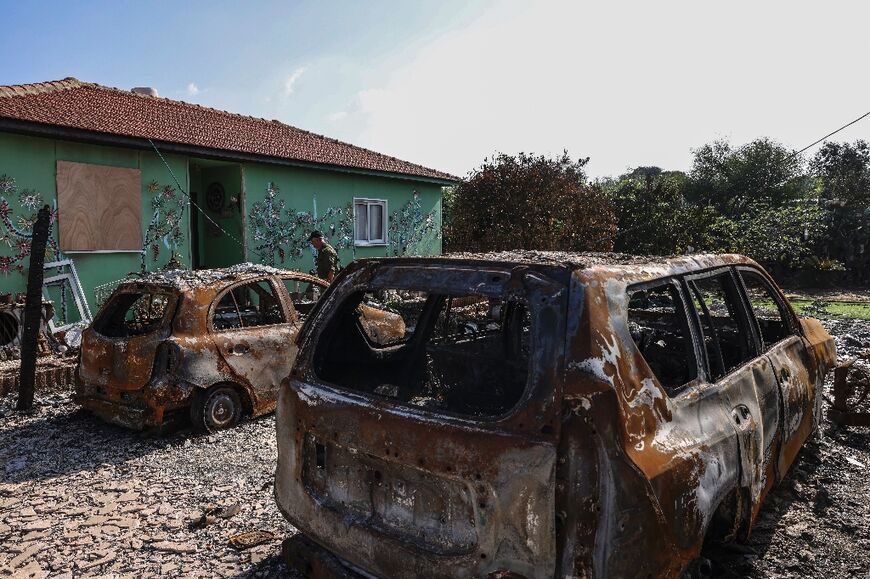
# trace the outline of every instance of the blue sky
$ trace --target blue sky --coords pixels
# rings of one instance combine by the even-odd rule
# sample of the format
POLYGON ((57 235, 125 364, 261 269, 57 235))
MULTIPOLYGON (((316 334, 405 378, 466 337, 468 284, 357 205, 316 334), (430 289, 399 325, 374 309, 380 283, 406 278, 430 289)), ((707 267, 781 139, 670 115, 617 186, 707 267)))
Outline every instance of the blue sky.
MULTIPOLYGON (((850 2, 556 2, 480 1, 352 2, 29 2, 0 0, 5 27, 0 44, 0 85, 73 77, 119 88, 154 86, 163 96, 284 122, 462 176, 495 151, 556 154, 566 148, 573 156, 590 156, 589 172, 594 176, 614 175, 641 164, 688 170, 693 148, 718 137, 741 143, 765 134, 797 149, 870 109, 870 89, 865 60, 870 44, 865 29, 869 9, 850 2)), ((870 121, 838 134, 840 139, 870 138, 870 121)))

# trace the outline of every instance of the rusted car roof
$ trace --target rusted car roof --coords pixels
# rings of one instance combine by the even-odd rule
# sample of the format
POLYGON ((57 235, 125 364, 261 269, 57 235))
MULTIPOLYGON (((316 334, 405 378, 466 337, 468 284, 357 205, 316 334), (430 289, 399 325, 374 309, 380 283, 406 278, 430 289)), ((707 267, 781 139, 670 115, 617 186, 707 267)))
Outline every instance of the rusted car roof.
POLYGON ((231 267, 216 269, 201 269, 197 270, 177 269, 149 272, 142 274, 132 274, 121 282, 124 284, 152 284, 173 287, 180 290, 187 290, 195 288, 216 285, 224 285, 228 283, 269 275, 292 275, 304 281, 317 281, 314 276, 297 271, 280 269, 264 265, 249 263, 243 263, 231 267))

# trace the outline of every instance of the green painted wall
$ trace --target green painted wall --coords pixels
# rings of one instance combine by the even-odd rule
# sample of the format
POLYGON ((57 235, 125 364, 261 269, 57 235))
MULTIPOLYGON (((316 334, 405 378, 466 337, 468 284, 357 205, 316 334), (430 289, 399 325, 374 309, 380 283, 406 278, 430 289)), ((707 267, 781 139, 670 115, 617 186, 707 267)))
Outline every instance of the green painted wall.
POLYGON ((343 266, 356 258, 390 256, 400 253, 420 255, 436 255, 441 253, 441 187, 437 185, 382 177, 299 168, 246 164, 244 170, 245 203, 247 210, 247 256, 249 260, 307 271, 314 267, 313 255, 306 242, 309 232, 316 226, 329 236, 333 224, 337 233, 331 236, 330 243, 336 247, 343 266), (390 227, 399 231, 390 231, 389 243, 381 246, 356 247, 352 241, 352 209, 350 205, 354 198, 385 199, 388 203, 387 209, 390 227), (281 226, 285 231, 292 228, 294 243, 283 243, 284 256, 268 247, 268 227, 260 227, 261 238, 258 239, 257 217, 267 213, 270 206, 267 192, 270 182, 278 187, 271 204, 273 210, 279 201, 284 201, 281 226), (408 225, 427 221, 427 217, 431 222, 424 234, 415 236, 407 248, 398 245, 402 233, 408 239, 408 225), (345 232, 350 234, 350 239, 342 239, 342 225, 346 226, 345 232), (312 223, 315 212, 320 221, 316 224, 312 223))
MULTIPOLYGON (((356 258, 405 254, 432 255, 441 253, 441 187, 437 185, 370 175, 252 163, 236 164, 166 154, 166 160, 184 190, 198 193, 199 206, 206 208, 205 193, 210 182, 223 183, 227 199, 241 195, 243 209, 209 215, 245 245, 245 251, 225 235, 211 236, 205 219, 195 210, 192 217, 198 220, 200 257, 203 266, 226 266, 245 260, 308 271, 314 267, 313 255, 306 240, 313 227, 322 228, 338 251, 343 266, 356 258), (358 247, 353 242, 352 201, 355 197, 387 200, 390 242, 380 246, 358 247), (271 182, 278 188, 271 196, 267 191, 271 182)), ((139 169, 141 173, 143 243, 152 223, 166 233, 168 216, 178 222, 174 235, 149 240, 144 255, 147 270, 162 268, 174 250, 186 267, 192 264, 190 227, 191 209, 166 166, 155 153, 42 138, 0 133, 0 174, 14 179, 15 191, 0 191, 0 211, 13 226, 28 233, 39 205, 20 195, 26 190, 38 192, 42 202, 56 208, 56 161, 61 160, 139 169)), ((95 310, 94 287, 121 279, 128 273, 140 270, 142 252, 122 253, 69 253, 64 256, 73 259, 91 308, 95 310)), ((0 293, 25 291, 28 260, 17 238, 0 222, 0 293)), ((52 234, 56 241, 58 236, 55 224, 52 234)))
MULTIPOLYGON (((176 188, 172 176, 157 155, 128 149, 90 145, 41 138, 0 133, 0 176, 5 175, 14 179, 17 191, 0 194, 10 212, 8 216, 16 226, 29 233, 30 228, 26 222, 34 220, 37 208, 31 208, 21 204, 19 197, 24 190, 38 191, 43 202, 56 209, 56 161, 61 160, 141 169, 142 231, 143 238, 153 215, 152 200, 159 195, 165 195, 163 189, 166 185, 176 188), (151 182, 156 182, 159 190, 153 194, 148 188, 151 182)), ((69 253, 64 256, 73 259, 91 308, 95 308, 93 287, 117 280, 130 272, 140 270, 141 253, 69 253)), ((16 261, 25 271, 0 272, 0 292, 17 292, 26 290, 26 269, 29 263, 29 257, 16 261)), ((172 247, 167 247, 163 240, 156 240, 159 251, 156 256, 150 248, 146 255, 146 268, 152 270, 161 267, 168 261, 172 247)), ((165 158, 183 187, 187 187, 187 159, 170 155, 165 158)), ((180 226, 183 242, 177 249, 185 263, 190 263, 188 223, 185 206, 180 226)), ((14 238, 0 244, 0 260, 20 255, 17 247, 8 245, 15 242, 14 238)), ((53 240, 58 241, 58 229, 56 223, 52 230, 53 240)), ((8 233, 6 227, 0 225, 0 236, 8 233)))

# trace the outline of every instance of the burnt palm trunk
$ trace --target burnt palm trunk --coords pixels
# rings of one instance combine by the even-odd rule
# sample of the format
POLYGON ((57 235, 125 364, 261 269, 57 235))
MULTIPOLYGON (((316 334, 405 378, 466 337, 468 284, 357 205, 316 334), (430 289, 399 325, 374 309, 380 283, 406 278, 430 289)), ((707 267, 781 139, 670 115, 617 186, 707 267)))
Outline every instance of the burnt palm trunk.
POLYGON ((17 409, 25 411, 32 408, 34 400, 38 334, 41 323, 42 313, 42 288, 44 276, 44 266, 45 254, 50 222, 50 209, 47 204, 39 211, 33 230, 24 315, 24 326, 22 335, 21 352, 20 382, 17 409))

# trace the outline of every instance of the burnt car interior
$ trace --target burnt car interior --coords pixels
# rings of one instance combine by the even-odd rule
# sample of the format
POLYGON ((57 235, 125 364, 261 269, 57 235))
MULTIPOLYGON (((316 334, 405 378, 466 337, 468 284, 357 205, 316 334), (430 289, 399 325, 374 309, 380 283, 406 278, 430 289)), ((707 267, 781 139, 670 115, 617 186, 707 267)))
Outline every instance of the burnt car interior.
POLYGON ((315 351, 315 371, 320 378, 344 388, 385 397, 402 403, 437 411, 477 417, 503 415, 518 403, 525 389, 528 372, 531 317, 527 303, 519 298, 502 299, 477 295, 451 295, 439 293, 389 291, 385 292, 358 292, 347 298, 322 332, 315 351), (398 314, 404 322, 404 332, 386 337, 371 332, 366 324, 360 324, 360 304, 398 314))
POLYGON ((259 280, 240 285, 225 293, 216 307, 213 316, 213 325, 216 330, 220 330, 252 327, 284 323, 285 319, 279 300, 269 280, 259 280))
POLYGON ((656 377, 669 394, 674 395, 697 376, 697 368, 687 320, 680 296, 675 286, 670 282, 655 287, 630 291, 628 306, 628 323, 632 338, 656 377))
POLYGON ((311 311, 316 303, 321 290, 316 284, 304 282, 296 279, 284 278, 282 280, 289 295, 300 320, 304 320, 311 311))
MULTIPOLYGON (((684 295, 688 295, 689 312, 698 318, 711 381, 718 380, 759 354, 749 325, 755 322, 757 331, 762 340, 762 351, 788 336, 791 331, 781 303, 762 276, 749 269, 739 271, 752 314, 745 310, 738 283, 730 271, 687 277, 684 281, 684 295)), ((629 290, 628 317, 629 330, 636 345, 656 377, 669 394, 674 395, 697 376, 697 366, 683 300, 673 280, 655 286, 629 290)))
POLYGON ((97 332, 108 337, 129 337, 143 335, 150 333, 161 327, 163 323, 171 297, 169 293, 153 292, 146 293, 134 292, 123 292, 115 295, 106 306, 103 311, 94 322, 94 327, 97 332))

